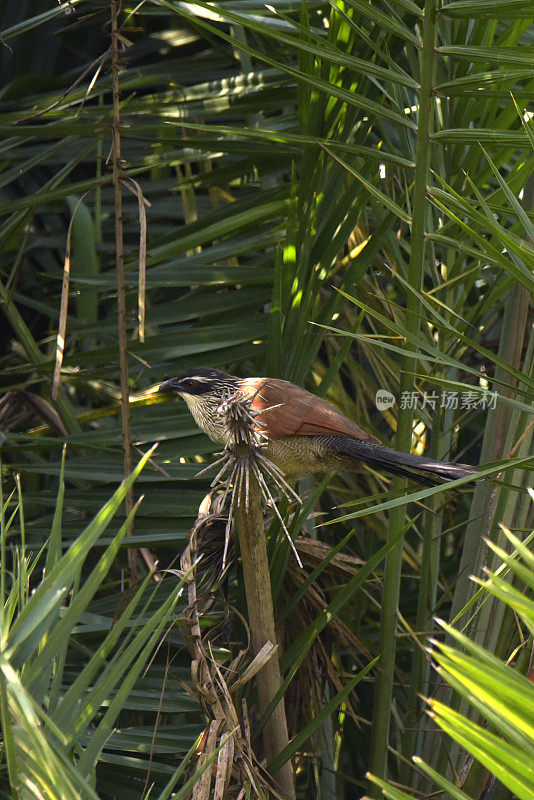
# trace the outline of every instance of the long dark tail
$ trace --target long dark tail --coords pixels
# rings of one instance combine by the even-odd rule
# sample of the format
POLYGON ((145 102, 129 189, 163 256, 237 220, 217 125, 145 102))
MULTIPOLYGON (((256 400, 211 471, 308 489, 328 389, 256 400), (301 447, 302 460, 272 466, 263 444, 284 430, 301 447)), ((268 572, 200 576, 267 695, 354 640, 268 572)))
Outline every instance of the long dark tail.
POLYGON ((445 462, 397 451, 379 444, 365 442, 354 438, 343 436, 329 436, 325 442, 337 452, 343 455, 362 461, 379 470, 385 470, 393 474, 409 478, 419 483, 430 486, 438 485, 443 482, 455 480, 463 477, 472 476, 475 481, 478 472, 475 468, 468 465, 445 462))

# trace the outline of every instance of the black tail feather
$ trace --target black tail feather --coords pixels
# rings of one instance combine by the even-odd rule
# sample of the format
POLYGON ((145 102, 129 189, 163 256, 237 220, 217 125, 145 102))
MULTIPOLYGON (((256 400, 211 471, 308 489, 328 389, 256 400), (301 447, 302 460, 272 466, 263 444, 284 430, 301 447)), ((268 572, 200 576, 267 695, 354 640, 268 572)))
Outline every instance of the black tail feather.
POLYGON ((348 456, 366 463, 380 471, 385 470, 390 473, 411 479, 424 485, 431 486, 469 476, 476 480, 477 472, 476 468, 468 465, 443 462, 422 456, 417 456, 391 449, 379 444, 372 443, 345 436, 328 436, 324 443, 342 455, 348 456))

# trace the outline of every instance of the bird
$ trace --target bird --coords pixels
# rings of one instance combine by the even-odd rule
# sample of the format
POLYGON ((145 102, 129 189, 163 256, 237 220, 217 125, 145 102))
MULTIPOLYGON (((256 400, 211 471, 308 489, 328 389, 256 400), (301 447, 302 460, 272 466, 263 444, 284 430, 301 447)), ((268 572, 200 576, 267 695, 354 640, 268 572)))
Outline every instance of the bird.
POLYGON ((211 367, 197 367, 189 369, 177 377, 164 381, 157 389, 158 393, 179 395, 185 401, 197 425, 215 443, 225 446, 229 444, 230 434, 220 407, 224 400, 239 391, 249 402, 252 411, 259 412, 255 418, 265 444, 265 454, 284 475, 289 483, 312 473, 345 471, 358 472, 364 463, 377 470, 408 478, 423 485, 432 486, 470 476, 476 481, 477 470, 473 466, 437 460, 395 450, 384 445, 379 440, 342 414, 334 405, 289 381, 270 377, 255 377, 241 378, 211 367))

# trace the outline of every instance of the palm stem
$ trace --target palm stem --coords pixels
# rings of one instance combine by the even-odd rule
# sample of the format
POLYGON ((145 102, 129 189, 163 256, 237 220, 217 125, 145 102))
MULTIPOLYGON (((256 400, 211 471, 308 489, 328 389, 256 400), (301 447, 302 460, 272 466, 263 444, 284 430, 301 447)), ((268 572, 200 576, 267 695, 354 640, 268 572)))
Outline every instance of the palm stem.
MULTIPOLYGON (((238 532, 247 603, 253 655, 257 655, 268 642, 277 644, 269 567, 262 510, 260 489, 256 478, 251 470, 249 476, 249 496, 245 500, 245 491, 242 487, 235 512, 238 532)), ((275 708, 265 724, 263 735, 267 764, 271 763, 285 748, 289 742, 287 723, 283 697, 275 708)), ((260 715, 264 713, 281 686, 281 676, 278 657, 275 653, 258 673, 257 682, 260 715)), ((285 795, 289 798, 295 798, 291 761, 287 761, 274 775, 285 795)))

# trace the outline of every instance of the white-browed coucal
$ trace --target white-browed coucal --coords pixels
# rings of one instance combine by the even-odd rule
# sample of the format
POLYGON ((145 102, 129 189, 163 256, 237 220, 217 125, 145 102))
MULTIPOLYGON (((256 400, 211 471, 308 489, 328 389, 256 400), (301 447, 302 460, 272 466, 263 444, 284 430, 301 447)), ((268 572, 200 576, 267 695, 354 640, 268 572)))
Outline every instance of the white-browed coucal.
POLYGON ((226 446, 228 435, 225 420, 218 410, 223 401, 238 390, 249 400, 253 410, 263 412, 256 417, 258 428, 266 442, 266 456, 292 481, 312 472, 357 471, 361 461, 376 469, 407 477, 422 484, 431 485, 470 476, 476 479, 477 470, 470 466, 441 461, 397 451, 382 445, 377 438, 367 433, 337 410, 332 404, 285 380, 261 377, 241 378, 208 367, 196 367, 161 384, 158 392, 178 394, 185 400, 198 426, 216 443, 226 446))

